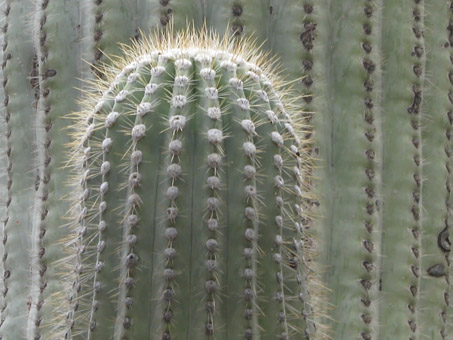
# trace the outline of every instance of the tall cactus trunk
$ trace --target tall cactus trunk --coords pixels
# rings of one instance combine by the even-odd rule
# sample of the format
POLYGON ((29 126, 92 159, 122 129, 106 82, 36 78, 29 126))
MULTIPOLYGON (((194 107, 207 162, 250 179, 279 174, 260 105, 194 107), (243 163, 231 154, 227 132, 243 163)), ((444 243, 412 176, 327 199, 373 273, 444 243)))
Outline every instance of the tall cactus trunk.
POLYGON ((314 156, 321 158, 314 176, 322 179, 317 189, 321 206, 316 228, 324 234, 322 256, 327 267, 326 283, 332 292, 331 296, 334 339, 358 338, 363 339, 447 339, 449 323, 449 283, 448 276, 450 244, 448 238, 451 210, 450 190, 451 180, 451 69, 449 31, 451 16, 451 4, 443 1, 428 4, 421 0, 393 1, 360 1, 338 1, 321 1, 318 9, 319 19, 316 54, 326 61, 317 74, 319 96, 315 96, 317 111, 314 126, 314 156))
MULTIPOLYGON (((4 116, 6 133, 7 181, 6 215, 3 231, 3 293, 1 334, 4 339, 33 339, 54 337, 55 310, 64 306, 55 305, 49 297, 57 292, 64 297, 65 288, 56 264, 64 258, 63 246, 58 242, 67 234, 67 213, 71 204, 68 173, 62 169, 67 161, 67 150, 64 145, 71 140, 65 129, 69 124, 63 117, 66 113, 77 109, 76 99, 79 94, 75 87, 78 83, 80 53, 78 44, 71 42, 80 38, 76 27, 79 21, 78 4, 70 1, 53 2, 45 1, 31 2, 5 1, 4 45, 2 72, 3 91, 5 98, 4 116)), ((60 310, 62 317, 65 310, 60 310)))

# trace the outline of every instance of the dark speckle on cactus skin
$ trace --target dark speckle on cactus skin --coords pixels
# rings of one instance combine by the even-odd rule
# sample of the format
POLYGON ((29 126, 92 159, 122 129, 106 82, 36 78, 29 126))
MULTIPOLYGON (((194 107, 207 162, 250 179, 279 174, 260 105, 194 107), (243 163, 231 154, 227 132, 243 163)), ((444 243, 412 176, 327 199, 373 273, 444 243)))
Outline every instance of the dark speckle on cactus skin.
POLYGON ((449 230, 448 226, 444 226, 446 227, 439 233, 437 242, 440 249, 444 252, 449 252, 451 249, 451 243, 449 239, 449 230))
POLYGON ((232 8, 232 12, 235 17, 237 17, 241 15, 243 10, 241 5, 239 4, 234 4, 232 8))
POLYGON ((432 276, 433 277, 441 277, 445 275, 446 275, 446 269, 444 264, 442 263, 438 264, 436 264, 428 268, 427 271, 428 275, 432 276))

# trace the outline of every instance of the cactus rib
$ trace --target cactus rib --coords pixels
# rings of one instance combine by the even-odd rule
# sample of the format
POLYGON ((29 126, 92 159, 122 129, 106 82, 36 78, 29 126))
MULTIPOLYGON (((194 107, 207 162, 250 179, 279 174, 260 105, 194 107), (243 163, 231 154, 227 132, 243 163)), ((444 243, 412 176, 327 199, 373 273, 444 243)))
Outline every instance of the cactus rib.
POLYGON ((6 20, 4 28, 3 78, 7 147, 7 154, 8 162, 7 171, 8 181, 7 185, 8 193, 6 203, 7 210, 3 228, 3 300, 0 327, 0 336, 7 335, 15 339, 22 339, 26 337, 26 327, 16 327, 26 324, 28 312, 26 299, 29 299, 30 289, 29 267, 32 259, 30 251, 31 247, 31 238, 27 237, 31 234, 34 188, 34 171, 36 146, 30 136, 34 136, 34 119, 29 119, 35 115, 32 103, 34 99, 34 93, 32 86, 36 84, 36 79, 32 79, 32 85, 27 77, 33 73, 33 68, 35 63, 33 47, 27 42, 30 38, 30 29, 23 30, 29 25, 28 21, 31 16, 33 7, 29 1, 25 1, 24 9, 17 5, 17 1, 6 1, 6 20))

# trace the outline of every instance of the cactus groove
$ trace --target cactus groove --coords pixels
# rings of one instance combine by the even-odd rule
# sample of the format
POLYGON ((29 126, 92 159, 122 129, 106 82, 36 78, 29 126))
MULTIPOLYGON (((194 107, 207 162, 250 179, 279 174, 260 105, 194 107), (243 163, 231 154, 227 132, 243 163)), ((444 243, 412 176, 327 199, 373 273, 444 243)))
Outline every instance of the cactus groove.
POLYGON ((173 37, 171 31, 161 32, 126 50, 127 57, 112 66, 98 69, 107 78, 85 104, 84 132, 80 137, 83 194, 75 245, 78 251, 67 339, 263 339, 321 339, 322 329, 317 334, 314 316, 318 301, 316 280, 312 272, 312 242, 302 222, 305 216, 301 203, 304 197, 302 171, 306 148, 298 133, 304 128, 294 113, 292 103, 296 100, 274 73, 265 55, 251 53, 249 40, 236 45, 227 37, 221 41, 213 34, 203 30, 193 34, 188 30, 173 37))

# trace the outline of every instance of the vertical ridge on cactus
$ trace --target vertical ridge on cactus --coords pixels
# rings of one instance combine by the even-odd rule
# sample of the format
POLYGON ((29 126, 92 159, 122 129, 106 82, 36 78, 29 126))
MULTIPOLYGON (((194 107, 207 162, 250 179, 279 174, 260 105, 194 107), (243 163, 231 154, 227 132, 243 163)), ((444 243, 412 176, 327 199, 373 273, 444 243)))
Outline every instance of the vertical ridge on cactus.
POLYGON ((420 334, 436 339, 440 336, 446 338, 448 334, 448 297, 449 283, 445 277, 437 278, 444 276, 449 266, 448 251, 449 245, 445 238, 451 218, 448 213, 452 202, 449 196, 451 181, 451 136, 452 128, 450 118, 453 104, 448 94, 452 92, 452 66, 450 58, 451 40, 448 28, 451 17, 451 12, 445 10, 446 4, 442 2, 430 5, 427 9, 431 14, 424 17, 425 30, 426 68, 427 79, 423 93, 424 104, 422 108, 421 132, 423 163, 423 183, 421 191, 424 224, 435 227, 423 228, 423 237, 421 241, 422 257, 420 269, 420 301, 423 307, 419 311, 419 322, 420 334), (429 199, 438 196, 438 200, 429 199))
MULTIPOLYGON (((7 170, 8 164, 8 158, 6 153, 7 147, 7 136, 6 138, 7 126, 6 121, 4 121, 5 116, 0 116, 0 175, 0 221, 4 221, 6 219, 7 215, 6 203, 8 199, 8 174, 7 170)), ((4 281, 0 279, 0 306, 3 306, 3 287, 4 281)), ((5 95, 4 86, 0 86, 0 103, 4 103, 5 95)), ((6 7, 6 2, 2 2, 0 5, 0 11, 5 11, 6 7)), ((0 70, 0 79, 4 79, 3 66, 0 70)), ((3 255, 3 241, 0 244, 0 251, 3 255)), ((0 263, 0 270, 3 274, 3 260, 0 263)), ((0 60, 4 61, 3 60, 3 49, 0 53, 0 60)))
POLYGON ((316 290, 312 259, 313 244, 301 220, 305 216, 300 203, 304 196, 301 173, 305 143, 300 140, 298 132, 302 127, 292 111, 295 99, 289 90, 282 91, 282 84, 265 55, 255 53, 250 40, 234 44, 227 36, 221 41, 212 33, 202 30, 195 34, 189 29, 183 33, 161 32, 125 50, 126 58, 98 71, 107 76, 85 105, 85 131, 79 138, 83 152, 81 181, 83 186, 82 207, 75 245, 80 251, 77 256, 78 275, 75 279, 67 338, 108 339, 138 338, 257 339, 315 339, 324 337, 322 327, 316 332, 314 316, 321 298, 316 290))
POLYGON ((331 290, 332 318, 338 322, 333 325, 334 339, 344 339, 352 336, 362 339, 417 339, 421 338, 446 339, 451 318, 449 260, 448 222, 451 218, 449 154, 451 122, 449 115, 451 102, 450 89, 449 31, 451 27, 451 4, 446 2, 430 4, 421 0, 410 0, 397 2, 375 1, 351 2, 346 0, 337 2, 321 1, 318 9, 320 14, 315 45, 316 61, 320 61, 314 95, 315 106, 320 114, 314 116, 314 154, 323 160, 315 166, 313 178, 322 178, 316 190, 321 207, 314 229, 320 232, 324 249, 321 253, 327 267, 326 284, 331 290), (356 223, 363 217, 363 224, 356 223))
POLYGON ((27 301, 30 291, 30 285, 28 267, 33 258, 31 250, 31 239, 26 236, 32 232, 31 227, 33 221, 32 210, 34 197, 36 146, 33 139, 34 131, 33 107, 34 95, 28 76, 32 74, 33 60, 33 46, 26 42, 31 36, 28 19, 33 7, 30 1, 24 1, 25 9, 20 8, 14 0, 6 2, 6 15, 4 28, 3 57, 2 67, 3 73, 4 109, 4 117, 6 124, 6 148, 7 164, 7 181, 6 215, 4 220, 2 240, 3 246, 2 262, 3 272, 3 284, 1 314, 1 333, 7 333, 12 339, 25 339, 27 328, 22 325, 27 325, 27 301))
POLYGON ((323 1, 318 10, 318 35, 315 48, 315 70, 319 83, 314 85, 315 106, 324 114, 313 118, 315 147, 315 156, 325 160, 313 178, 321 175, 326 181, 319 184, 318 193, 322 211, 314 224, 325 223, 325 227, 317 230, 324 235, 323 246, 330 250, 322 255, 329 265, 327 281, 332 289, 329 300, 333 304, 331 317, 339 322, 335 326, 335 335, 341 339, 351 337, 363 339, 377 338, 379 333, 379 273, 381 254, 381 219, 377 202, 381 197, 382 183, 381 179, 382 165, 381 110, 379 104, 381 96, 379 52, 380 44, 379 32, 381 11, 367 1, 341 1, 330 4, 323 1), (340 28, 347 23, 347 29, 340 28))
POLYGON ((61 273, 56 264, 66 257, 60 240, 67 236, 68 227, 71 223, 68 219, 68 211, 71 205, 73 191, 66 171, 61 171, 67 160, 67 149, 65 145, 71 141, 67 129, 69 122, 63 115, 77 109, 75 98, 81 93, 75 89, 79 84, 77 77, 80 67, 80 45, 71 43, 73 39, 80 39, 80 34, 77 29, 78 17, 78 4, 59 1, 42 1, 36 2, 34 33, 36 37, 34 49, 36 61, 36 124, 34 128, 36 133, 37 155, 36 193, 33 208, 33 224, 30 232, 32 241, 31 256, 31 287, 27 334, 28 339, 57 337, 59 330, 54 328, 56 316, 54 314, 57 309, 61 318, 65 313, 65 306, 59 305, 61 300, 66 297, 67 289, 61 279, 61 273), (50 297, 54 294, 60 294, 60 298, 55 303, 50 297), (66 12, 70 13, 64 16, 59 14, 66 12))

